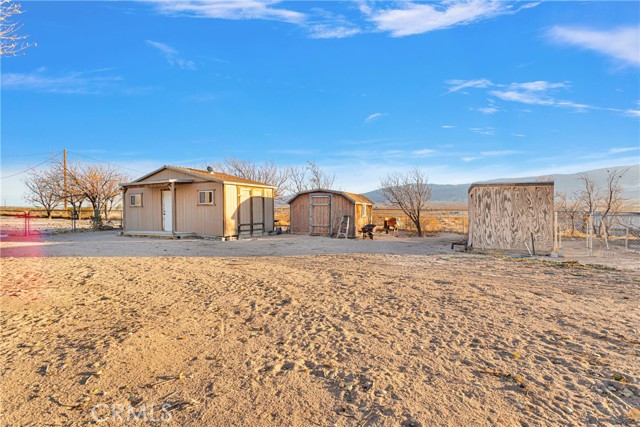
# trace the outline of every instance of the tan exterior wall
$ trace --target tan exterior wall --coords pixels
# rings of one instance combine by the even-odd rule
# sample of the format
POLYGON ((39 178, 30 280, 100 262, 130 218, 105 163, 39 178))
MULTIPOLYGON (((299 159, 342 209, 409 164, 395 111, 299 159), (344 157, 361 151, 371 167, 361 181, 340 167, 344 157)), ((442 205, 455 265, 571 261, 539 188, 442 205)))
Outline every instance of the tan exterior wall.
POLYGON ((238 200, 237 185, 224 184, 224 193, 225 227, 224 236, 232 236, 237 235, 237 208, 238 200))
POLYGON ((176 216, 175 220, 177 232, 187 232, 194 233, 205 236, 223 236, 223 205, 222 207, 223 188, 222 184, 212 181, 189 184, 176 184, 176 216), (198 205, 198 191, 206 191, 209 190, 214 190, 214 205, 198 205))
POLYGON ((513 250, 527 251, 525 243, 531 248, 531 236, 533 233, 536 252, 549 252, 553 250, 553 218, 554 206, 553 202, 554 190, 554 185, 486 186, 477 185, 471 188, 469 192, 469 244, 478 249, 513 250))
POLYGON ((124 212, 125 218, 124 227, 124 231, 162 231, 162 227, 161 220, 162 216, 161 209, 161 189, 150 187, 139 187, 135 188, 127 188, 124 200, 124 212), (133 194, 142 194, 142 207, 130 207, 130 197, 129 196, 133 194))

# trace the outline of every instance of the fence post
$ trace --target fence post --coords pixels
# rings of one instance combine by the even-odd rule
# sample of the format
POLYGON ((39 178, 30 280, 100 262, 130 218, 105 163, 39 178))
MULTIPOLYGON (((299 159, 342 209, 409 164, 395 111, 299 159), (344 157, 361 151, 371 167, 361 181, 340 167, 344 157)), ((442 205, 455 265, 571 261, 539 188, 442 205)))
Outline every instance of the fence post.
POLYGON ((626 231, 625 246, 625 252, 629 251, 628 250, 629 231, 629 227, 626 227, 626 231))
POLYGON ((554 237, 553 235, 554 243, 554 248, 552 252, 557 253, 559 248, 558 245, 558 237, 559 233, 558 226, 558 211, 554 212, 554 237))

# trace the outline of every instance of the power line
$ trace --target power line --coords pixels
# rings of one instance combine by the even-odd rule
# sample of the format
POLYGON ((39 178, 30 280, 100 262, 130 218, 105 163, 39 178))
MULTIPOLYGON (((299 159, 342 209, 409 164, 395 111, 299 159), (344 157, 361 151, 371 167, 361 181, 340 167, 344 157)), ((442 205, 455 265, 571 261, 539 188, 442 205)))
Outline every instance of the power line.
POLYGON ((75 155, 103 163, 112 165, 124 169, 139 173, 145 173, 142 171, 138 170, 127 167, 111 162, 105 160, 99 159, 95 157, 68 150, 67 151, 67 152, 75 155))
POLYGON ((61 153, 57 153, 52 156, 46 160, 38 164, 20 172, 15 173, 7 176, 0 177, 0 179, 4 179, 12 177, 26 173, 42 165, 51 161, 59 155, 61 153))

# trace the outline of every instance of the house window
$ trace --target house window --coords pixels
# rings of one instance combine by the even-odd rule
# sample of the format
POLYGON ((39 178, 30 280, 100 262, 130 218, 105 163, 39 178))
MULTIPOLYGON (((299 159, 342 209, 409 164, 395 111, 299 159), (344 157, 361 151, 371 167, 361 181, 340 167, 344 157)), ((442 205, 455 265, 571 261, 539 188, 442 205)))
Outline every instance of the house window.
POLYGON ((366 217, 367 215, 367 205, 362 205, 362 217, 366 217))
POLYGON ((142 207, 142 195, 141 193, 137 193, 135 194, 131 194, 130 197, 130 207, 142 207))
POLYGON ((198 204, 201 205, 215 205, 214 195, 214 191, 212 190, 209 190, 205 191, 198 191, 198 204))

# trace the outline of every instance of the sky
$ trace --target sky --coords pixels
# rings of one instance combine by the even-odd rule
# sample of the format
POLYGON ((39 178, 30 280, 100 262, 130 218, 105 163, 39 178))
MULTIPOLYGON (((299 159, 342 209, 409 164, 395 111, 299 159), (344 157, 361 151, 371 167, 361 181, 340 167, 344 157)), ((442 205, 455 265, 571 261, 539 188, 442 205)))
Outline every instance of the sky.
POLYGON ((58 1, 26 1, 19 19, 29 40, 38 44, 19 56, 1 59, 1 203, 11 205, 22 204, 24 169, 44 167, 66 147, 70 161, 107 162, 116 165, 135 179, 165 164, 201 167, 230 157, 288 165, 303 165, 311 159, 336 176, 336 185, 345 190, 359 192, 373 191, 387 174, 419 166, 434 184, 457 184, 489 179, 566 173, 640 163, 640 2, 582 1, 513 2, 480 0, 434 2, 394 1, 150 1, 134 2, 58 1))

